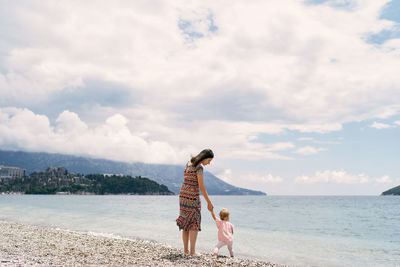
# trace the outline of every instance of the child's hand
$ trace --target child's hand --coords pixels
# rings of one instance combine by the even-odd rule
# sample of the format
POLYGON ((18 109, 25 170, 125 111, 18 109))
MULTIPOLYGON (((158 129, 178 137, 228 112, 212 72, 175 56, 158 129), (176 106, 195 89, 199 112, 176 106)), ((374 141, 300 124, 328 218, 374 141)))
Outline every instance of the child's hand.
POLYGON ((210 211, 213 219, 216 220, 216 217, 213 210, 210 211))

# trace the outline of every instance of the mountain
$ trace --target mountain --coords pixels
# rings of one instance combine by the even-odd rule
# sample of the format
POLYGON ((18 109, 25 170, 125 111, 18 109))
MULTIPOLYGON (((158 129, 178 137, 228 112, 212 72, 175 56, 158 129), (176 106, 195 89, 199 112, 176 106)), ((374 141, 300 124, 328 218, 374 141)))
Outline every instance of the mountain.
MULTIPOLYGON (((68 155, 32 152, 12 151, 4 151, 0 150, 0 165, 19 167, 25 169, 27 175, 33 172, 39 172, 51 166, 60 166, 65 167, 69 171, 84 174, 120 174, 134 176, 142 176, 150 178, 160 184, 164 184, 174 193, 178 194, 183 180, 183 174, 184 166, 160 164, 149 164, 137 162, 131 163, 118 162, 109 160, 80 157, 68 155)), ((221 180, 209 172, 205 171, 204 176, 205 186, 209 195, 267 195, 263 192, 246 189, 233 186, 221 180)))
POLYGON ((381 195, 400 195, 400 186, 399 186, 392 188, 382 193, 381 195))

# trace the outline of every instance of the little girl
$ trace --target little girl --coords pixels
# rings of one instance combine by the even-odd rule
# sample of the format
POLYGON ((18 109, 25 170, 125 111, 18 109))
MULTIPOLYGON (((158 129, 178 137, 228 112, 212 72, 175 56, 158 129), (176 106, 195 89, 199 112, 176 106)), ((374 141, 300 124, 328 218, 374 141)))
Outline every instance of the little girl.
POLYGON ((219 213, 220 219, 216 218, 216 217, 213 210, 211 210, 211 212, 212 216, 216 223, 216 225, 218 229, 218 242, 214 250, 213 258, 218 256, 219 249, 224 246, 227 245, 230 255, 233 259, 234 255, 234 252, 232 247, 233 245, 233 231, 234 227, 229 221, 229 213, 228 209, 223 208, 219 213))

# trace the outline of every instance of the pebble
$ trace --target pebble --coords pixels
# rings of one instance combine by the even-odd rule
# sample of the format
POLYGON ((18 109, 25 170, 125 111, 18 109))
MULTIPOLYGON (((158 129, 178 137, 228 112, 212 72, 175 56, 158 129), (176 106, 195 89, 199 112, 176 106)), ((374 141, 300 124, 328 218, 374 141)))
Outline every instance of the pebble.
POLYGON ((214 259, 211 254, 203 254, 200 256, 192 256, 184 254, 182 250, 153 242, 141 240, 130 240, 99 236, 91 234, 50 228, 27 225, 17 223, 0 221, 0 266, 97 266, 101 265, 112 266, 206 266, 214 267, 233 266, 274 267, 285 267, 283 265, 243 258, 231 258, 222 256, 214 259))

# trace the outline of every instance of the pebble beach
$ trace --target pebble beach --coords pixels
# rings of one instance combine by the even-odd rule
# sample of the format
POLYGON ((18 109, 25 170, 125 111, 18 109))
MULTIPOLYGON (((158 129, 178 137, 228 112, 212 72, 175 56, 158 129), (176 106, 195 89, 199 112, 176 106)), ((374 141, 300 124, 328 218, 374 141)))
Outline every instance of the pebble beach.
POLYGON ((222 256, 214 259, 211 254, 204 254, 200 256, 191 256, 183 254, 182 250, 154 242, 149 241, 107 237, 88 233, 84 233, 58 229, 28 225, 12 222, 0 221, 0 266, 111 266, 257 266, 280 267, 285 266, 267 262, 241 258, 230 258, 222 256))

